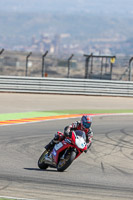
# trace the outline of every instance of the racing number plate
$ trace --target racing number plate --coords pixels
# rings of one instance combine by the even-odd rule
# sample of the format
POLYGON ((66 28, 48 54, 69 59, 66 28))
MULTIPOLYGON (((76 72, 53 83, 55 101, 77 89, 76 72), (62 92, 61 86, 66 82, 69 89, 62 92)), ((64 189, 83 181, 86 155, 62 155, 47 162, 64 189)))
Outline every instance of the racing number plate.
POLYGON ((61 142, 57 144, 56 144, 54 148, 55 148, 56 151, 60 149, 63 145, 61 142))

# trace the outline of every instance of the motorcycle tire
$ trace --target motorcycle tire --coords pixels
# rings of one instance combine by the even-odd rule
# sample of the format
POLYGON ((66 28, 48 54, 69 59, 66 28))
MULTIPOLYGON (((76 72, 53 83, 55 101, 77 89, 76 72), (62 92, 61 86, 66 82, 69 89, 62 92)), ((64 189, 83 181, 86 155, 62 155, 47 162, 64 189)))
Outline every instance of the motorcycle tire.
POLYGON ((45 156, 48 152, 45 150, 40 157, 38 161, 38 167, 41 169, 47 169, 48 168, 48 164, 45 164, 45 156))
POLYGON ((63 172, 63 171, 69 167, 75 158, 76 156, 76 152, 74 151, 73 151, 69 152, 69 153, 66 157, 66 158, 62 160, 61 158, 57 166, 57 171, 63 172))

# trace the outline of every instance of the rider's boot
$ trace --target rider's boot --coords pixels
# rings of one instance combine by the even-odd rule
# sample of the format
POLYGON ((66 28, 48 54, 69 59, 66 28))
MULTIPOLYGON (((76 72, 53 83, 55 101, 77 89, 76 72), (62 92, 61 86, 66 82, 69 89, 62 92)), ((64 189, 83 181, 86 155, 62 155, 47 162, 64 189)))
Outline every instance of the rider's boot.
POLYGON ((45 149, 50 152, 50 150, 51 152, 55 144, 59 142, 59 135, 55 134, 54 138, 52 139, 50 143, 45 146, 45 149))
POLYGON ((51 151, 53 148, 55 144, 53 140, 51 140, 50 143, 48 143, 45 147, 45 148, 47 151, 51 151))

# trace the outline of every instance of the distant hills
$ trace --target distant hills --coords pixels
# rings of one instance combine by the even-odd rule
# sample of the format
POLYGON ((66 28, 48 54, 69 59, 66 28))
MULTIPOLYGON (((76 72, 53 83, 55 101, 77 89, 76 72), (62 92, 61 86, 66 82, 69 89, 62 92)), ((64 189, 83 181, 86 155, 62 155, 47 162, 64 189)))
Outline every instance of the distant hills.
POLYGON ((77 0, 11 0, 0 0, 0 47, 11 48, 17 45, 30 45, 32 36, 38 38, 44 33, 49 34, 49 37, 52 37, 53 35, 65 33, 70 34, 70 38, 66 39, 66 43, 75 43, 82 44, 95 39, 99 39, 103 38, 108 39, 112 39, 120 41, 132 41, 133 25, 132 27, 133 15, 133 1, 131 0, 77 0))

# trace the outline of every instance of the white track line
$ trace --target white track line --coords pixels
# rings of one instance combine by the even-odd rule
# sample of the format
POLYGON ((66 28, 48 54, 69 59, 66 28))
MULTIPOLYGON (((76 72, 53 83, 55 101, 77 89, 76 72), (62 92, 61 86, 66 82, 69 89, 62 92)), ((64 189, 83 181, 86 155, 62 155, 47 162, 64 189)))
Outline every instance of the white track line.
MULTIPOLYGON (((33 200, 33 199, 17 198, 18 197, 0 196, 0 198, 5 198, 5 199, 15 199, 15 200, 33 200)), ((35 199, 34 200, 35 200, 35 199)))

